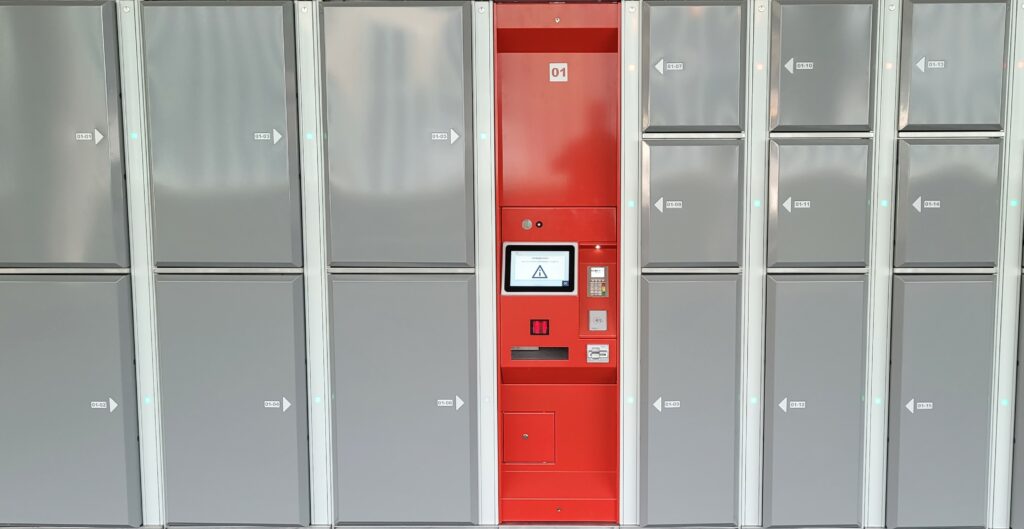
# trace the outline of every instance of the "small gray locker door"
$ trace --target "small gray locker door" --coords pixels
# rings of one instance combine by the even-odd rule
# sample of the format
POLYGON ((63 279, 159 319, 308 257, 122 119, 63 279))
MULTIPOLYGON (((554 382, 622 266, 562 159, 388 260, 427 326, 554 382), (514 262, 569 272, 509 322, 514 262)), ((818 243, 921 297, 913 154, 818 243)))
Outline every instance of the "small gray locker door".
POLYGON ((2 524, 56 526, 140 526, 142 519, 130 279, 126 276, 7 276, 0 278, 0 403, 0 487, 0 520, 2 524))
POLYGON ((644 129, 650 132, 699 130, 704 131, 741 131, 744 122, 745 64, 746 34, 745 3, 731 0, 713 1, 681 1, 651 2, 643 5, 644 20, 643 123, 644 129))
POLYGON ((0 266, 126 267, 128 263, 125 180, 121 159, 120 106, 115 3, 111 1, 43 2, 24 0, 0 5, 0 138, 0 266))
POLYGON ((147 91, 155 258, 159 266, 297 266, 301 264, 300 198, 297 134, 295 60, 292 3, 277 1, 224 2, 154 1, 143 3, 143 28, 147 91))
POLYGON ((1004 74, 1006 70, 1006 2, 931 0, 904 0, 902 36, 899 126, 901 130, 999 130, 1002 126, 1002 112, 1004 101, 1004 74))
POLYGON ((641 409, 640 472, 640 524, 645 525, 677 525, 728 526, 737 524, 739 391, 739 276, 709 276, 644 276, 642 283, 641 409))
POLYGON ((328 141, 327 162, 330 259, 336 265, 371 266, 472 266, 474 241, 473 181, 472 80, 470 37, 471 6, 469 2, 420 1, 398 2, 381 1, 326 4, 323 9, 324 54, 328 141))
POLYGON ((894 278, 887 509, 887 528, 927 527, 984 527, 986 523, 986 496, 989 450, 995 299, 994 277, 990 276, 898 276, 894 278))
POLYGON ((156 291, 166 510, 168 524, 257 525, 309 525, 308 457, 307 453, 305 341, 301 276, 277 276, 163 275, 158 278, 156 291))
POLYGON ((770 116, 772 129, 779 131, 865 131, 870 129, 874 70, 873 65, 873 2, 866 0, 833 1, 775 0, 772 12, 772 64, 770 116))
POLYGON ((334 406, 335 520, 340 524, 468 524, 477 522, 476 401, 471 382, 476 376, 474 276, 464 275, 386 275, 380 276, 348 275, 332 277, 332 333, 334 406))
POLYGON ((961 140, 900 140, 899 146, 894 266, 949 267, 994 267, 997 252, 1001 183, 1001 145, 999 139, 961 140))
POLYGON ((870 192, 871 152, 870 140, 776 140, 771 142, 769 202, 768 266, 864 266, 867 258, 870 192))
POLYGON ((673 140, 645 142, 643 146, 642 197, 642 262, 645 267, 679 267, 738 266, 742 239, 742 140, 673 140))
POLYGON ((863 454, 864 382, 866 340, 866 284, 864 276, 770 276, 768 280, 765 398, 764 497, 764 527, 856 527, 860 525, 863 454))

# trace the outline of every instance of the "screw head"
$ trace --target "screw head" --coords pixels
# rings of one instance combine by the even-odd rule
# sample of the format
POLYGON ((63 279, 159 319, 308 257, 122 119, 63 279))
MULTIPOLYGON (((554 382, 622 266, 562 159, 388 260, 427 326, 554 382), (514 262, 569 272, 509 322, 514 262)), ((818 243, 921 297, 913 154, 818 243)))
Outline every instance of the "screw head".
POLYGON ((529 438, 529 435, 527 433, 523 433, 521 437, 525 440, 529 438))
POLYGON ((560 17, 555 17, 554 20, 555 24, 560 23, 560 17))

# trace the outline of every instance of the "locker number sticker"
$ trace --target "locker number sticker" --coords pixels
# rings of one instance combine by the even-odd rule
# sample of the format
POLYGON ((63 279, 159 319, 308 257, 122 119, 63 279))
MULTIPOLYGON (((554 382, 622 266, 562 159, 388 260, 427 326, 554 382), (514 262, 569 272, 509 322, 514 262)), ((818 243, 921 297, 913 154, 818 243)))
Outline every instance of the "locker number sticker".
POLYGON ((549 63, 549 82, 568 82, 568 63, 549 63))

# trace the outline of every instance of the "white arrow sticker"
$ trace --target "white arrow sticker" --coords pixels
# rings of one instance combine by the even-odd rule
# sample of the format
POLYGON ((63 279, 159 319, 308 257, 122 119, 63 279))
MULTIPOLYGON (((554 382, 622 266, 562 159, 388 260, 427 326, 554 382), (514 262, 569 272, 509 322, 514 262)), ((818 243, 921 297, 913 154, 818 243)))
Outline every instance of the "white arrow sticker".
POLYGON ((449 129, 449 132, 431 132, 431 141, 443 141, 448 143, 453 144, 461 137, 454 129, 449 129))
POLYGON ((94 132, 94 144, 97 145, 104 139, 104 135, 97 129, 94 129, 93 134, 94 132))
POLYGON ((256 141, 268 141, 273 143, 271 144, 276 144, 280 142, 283 137, 281 133, 275 129, 273 129, 269 132, 257 132, 253 133, 253 139, 256 141))
POLYGON ((906 403, 905 408, 913 414, 915 411, 932 410, 934 409, 934 402, 921 402, 911 399, 906 403))
POLYGON ((455 398, 455 408, 457 411, 461 409, 464 405, 464 401, 459 397, 461 396, 456 395, 455 398))
POLYGON ((107 410, 111 413, 113 413, 119 405, 114 399, 108 397, 108 399, 104 401, 90 401, 90 409, 103 409, 107 410))
POLYGON ((282 135, 276 129, 272 129, 272 140, 273 144, 277 144, 282 139, 282 135))
POLYGON ((924 72, 928 69, 944 69, 946 65, 944 60, 929 60, 928 61, 926 57, 922 57, 915 65, 919 71, 924 72))
POLYGON ((664 73, 664 59, 660 59, 654 66, 658 73, 663 75, 664 73))
POLYGON ((670 72, 677 71, 685 71, 685 62, 670 62, 660 59, 654 66, 658 73, 664 75, 666 71, 670 72))
POLYGON ((454 129, 450 129, 450 143, 453 144, 460 138, 460 136, 454 129))
POLYGON ((778 405, 783 412, 786 413, 788 412, 788 397, 782 400, 778 405))
POLYGON ((792 210, 791 206, 792 204, 792 197, 788 197, 783 203, 783 207, 785 208, 787 212, 791 212, 792 210))
POLYGON ((288 410, 291 406, 291 404, 286 397, 282 397, 282 411, 284 412, 288 410))
POLYGON ((662 410, 662 399, 660 396, 655 402, 654 400, 653 407, 659 412, 663 411, 662 410))
POLYGON ((785 69, 791 74, 794 74, 796 70, 814 70, 814 62, 810 61, 806 61, 800 62, 791 57, 784 65, 785 69))
POLYGON ((664 210, 664 198, 662 197, 655 202, 655 207, 657 208, 659 212, 663 212, 664 210))
POLYGON ((455 408, 456 411, 460 410, 464 405, 465 403, 460 396, 456 395, 454 399, 437 399, 436 403, 437 407, 450 407, 455 408))
POLYGON ((921 212, 922 210, 921 205, 922 201, 922 197, 919 196, 912 204, 912 205, 917 212, 921 212))

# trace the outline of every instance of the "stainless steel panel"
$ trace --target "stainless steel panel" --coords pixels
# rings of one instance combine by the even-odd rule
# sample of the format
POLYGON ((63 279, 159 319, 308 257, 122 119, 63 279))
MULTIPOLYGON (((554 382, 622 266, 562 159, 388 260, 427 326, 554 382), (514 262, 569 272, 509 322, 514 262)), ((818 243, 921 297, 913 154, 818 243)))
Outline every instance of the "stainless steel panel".
POLYGON ((134 526, 141 525, 141 498, 130 280, 127 276, 49 276, 0 276, 0 403, 0 495, 0 523, 6 525, 81 526, 85 525, 134 526))
POLYGON ((898 267, 994 267, 997 252, 1001 183, 1001 145, 998 139, 979 140, 902 140, 899 144, 895 249, 894 265, 898 267))
POLYGON ((474 276, 348 275, 331 277, 334 410, 335 520, 340 524, 468 524, 477 522, 476 369, 474 276), (454 401, 452 406, 438 406, 438 399, 454 401))
POLYGON ((873 64, 873 2, 862 0, 838 2, 823 0, 812 2, 801 0, 775 0, 772 12, 772 69, 770 99, 770 122, 773 130, 861 131, 870 130, 874 71, 873 64))
POLYGON ((644 3, 643 80, 643 128, 650 132, 698 130, 709 131, 740 131, 744 123, 746 27, 746 2, 728 1, 673 1, 644 3))
POLYGON ((122 163, 115 2, 83 1, 68 3, 25 1, 0 4, 0 191, 0 266, 127 267, 128 261, 126 195, 122 163))
POLYGON ((698 267, 739 266, 742 237, 742 203, 743 143, 737 140, 645 141, 643 148, 642 192, 642 262, 644 267, 698 267))
POLYGON ((894 279, 891 388, 886 527, 982 527, 986 526, 990 415, 992 407, 991 385, 993 364, 995 289, 993 276, 898 276, 894 279))
POLYGON ((310 520, 307 439, 305 340, 301 276, 239 276, 161 275, 157 280, 156 288, 166 517, 169 524, 258 525, 308 525, 310 520))
POLYGON ((300 196, 292 2, 200 2, 144 2, 143 17, 153 206, 154 252, 158 266, 291 266, 301 265, 300 196))
POLYGON ((382 2, 327 3, 323 9, 325 88, 327 105, 330 257, 333 264, 356 266, 472 266, 474 251, 472 89, 470 38, 471 7, 469 2, 382 2))
POLYGON ((739 399, 739 276, 681 276, 645 276, 642 281, 641 356, 640 524, 647 525, 735 526, 737 522, 739 399))
POLYGON ((767 265, 773 267, 856 267, 866 266, 871 188, 871 145, 869 140, 774 140, 770 145, 769 199, 767 265))
POLYGON ((863 459, 864 393, 866 339, 866 276, 805 276, 769 276, 767 293, 764 480, 763 522, 765 527, 856 527, 860 525, 863 459))
POLYGON ((1001 129, 1004 100, 1004 77, 1006 70, 1007 2, 929 0, 904 0, 902 33, 899 126, 901 130, 996 130, 1001 129))

